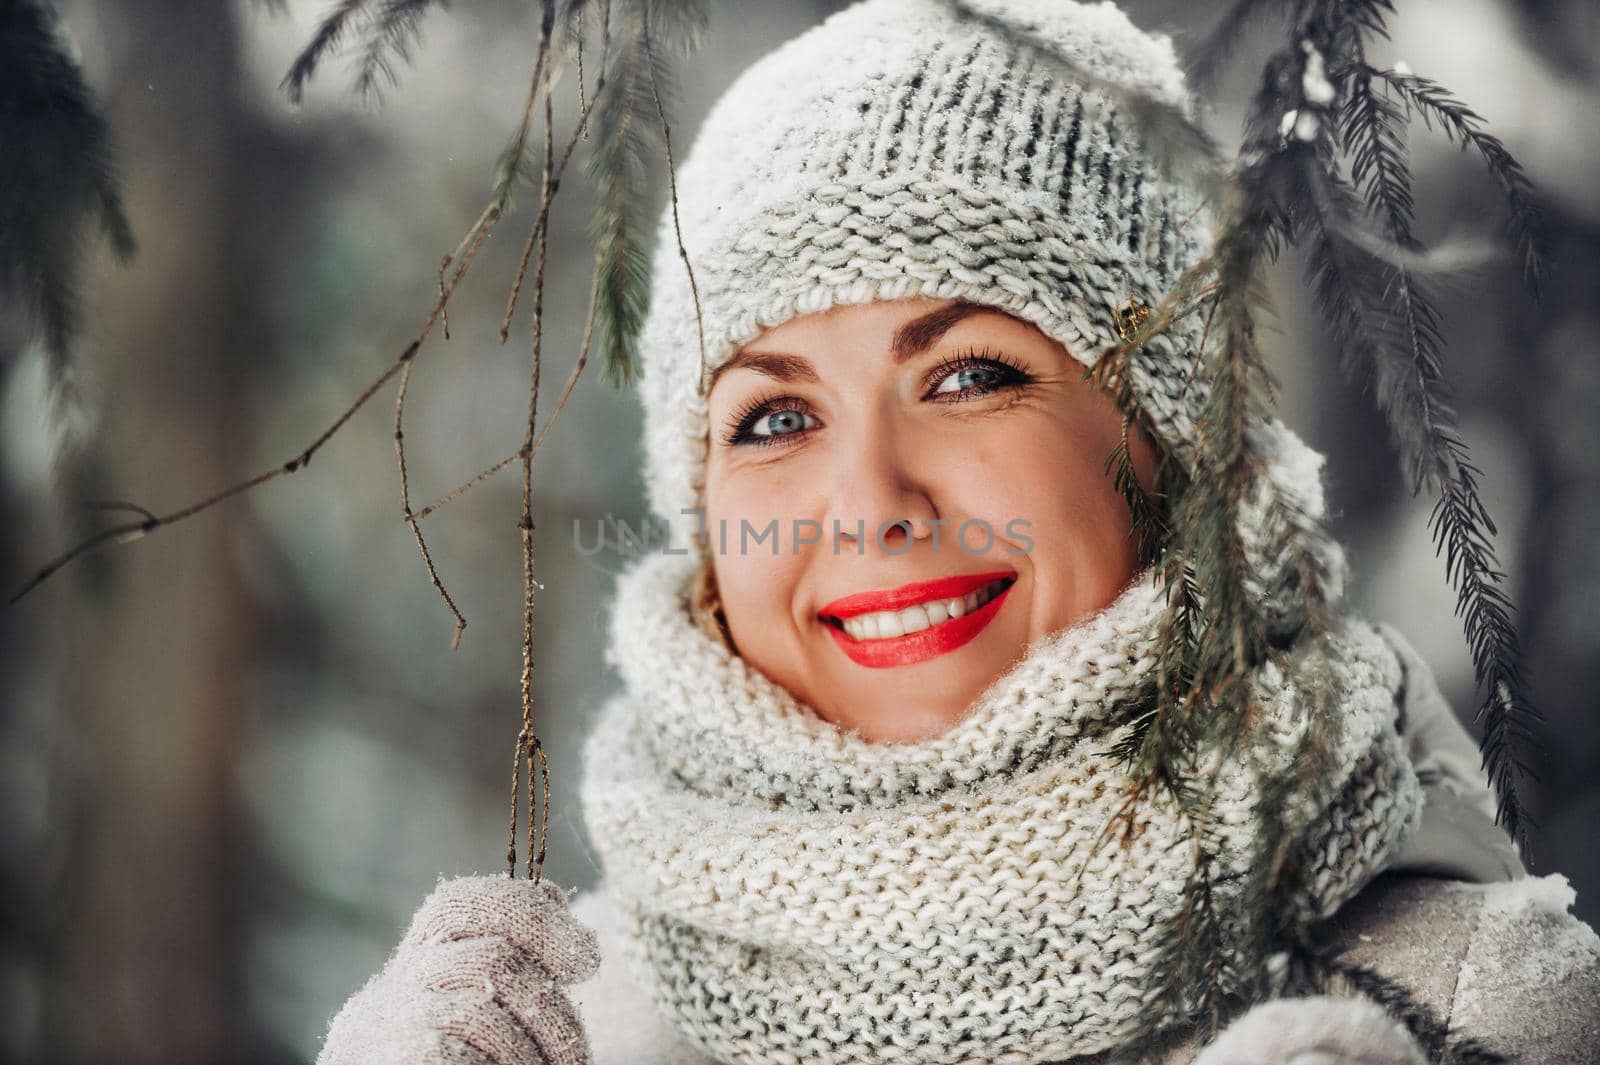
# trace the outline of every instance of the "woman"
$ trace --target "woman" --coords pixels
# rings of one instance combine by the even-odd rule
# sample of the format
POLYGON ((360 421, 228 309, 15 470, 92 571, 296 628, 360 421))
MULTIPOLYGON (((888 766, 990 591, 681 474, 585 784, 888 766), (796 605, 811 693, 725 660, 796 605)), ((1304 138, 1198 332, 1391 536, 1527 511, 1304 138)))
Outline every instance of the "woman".
MULTIPOLYGON (((1591 1061, 1600 1056, 1600 939, 1566 912, 1572 896, 1561 877, 1530 878, 1495 828, 1476 751, 1399 633, 1344 613, 1325 648, 1297 640, 1308 607, 1283 563, 1285 543, 1304 544, 1335 594, 1345 578, 1341 551, 1275 515, 1321 516, 1320 459, 1280 424, 1257 419, 1250 436, 1266 472, 1236 522, 1286 656, 1250 679, 1269 715, 1314 691, 1332 699, 1336 749, 1295 831, 1306 873, 1284 905, 1329 927, 1350 961, 1420 1002, 1409 1026, 1355 994, 1278 998, 1247 1011, 1205 1047, 1190 1020, 1157 1007, 1167 936, 1186 906, 1193 826, 1156 798, 1129 806, 1128 779, 1110 751, 1149 679, 1163 596, 1137 551, 1129 507, 1106 465, 1124 430, 1115 402, 1082 372, 1118 339, 1129 308, 1152 307, 1207 246, 1195 195, 1157 173, 1106 86, 1189 107, 1169 42, 1140 34, 1112 4, 866 0, 760 61, 723 96, 678 175, 692 282, 665 227, 643 347, 646 474, 653 510, 680 529, 693 517, 698 548, 647 557, 620 580, 609 651, 626 688, 602 710, 587 749, 583 807, 605 882, 567 909, 560 889, 495 876, 449 880, 425 903, 389 964, 335 1017, 321 1061, 668 1062, 1092 1062, 1139 1045, 1148 1061, 1420 1063, 1418 1014, 1435 1018, 1461 1060, 1591 1061), (1155 1027, 1169 1036, 1158 1051, 1139 1041, 1155 1027)), ((1159 493, 1155 454, 1192 448, 1204 385, 1188 380, 1196 336, 1180 327, 1145 344, 1127 370, 1150 437, 1132 434, 1129 461, 1142 486, 1159 493)), ((1230 762, 1207 781, 1219 844, 1220 967, 1243 966, 1237 909, 1263 827, 1252 775, 1230 762)))

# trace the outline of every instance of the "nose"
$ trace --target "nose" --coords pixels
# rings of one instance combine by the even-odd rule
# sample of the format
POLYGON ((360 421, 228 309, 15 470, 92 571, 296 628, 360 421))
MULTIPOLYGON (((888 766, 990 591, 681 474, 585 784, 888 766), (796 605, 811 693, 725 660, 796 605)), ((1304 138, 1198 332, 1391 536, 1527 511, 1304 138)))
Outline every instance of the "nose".
POLYGON ((890 554, 905 554, 914 542, 932 537, 939 515, 927 475, 930 471, 921 469, 890 419, 885 419, 857 433, 851 447, 842 449, 829 504, 825 534, 838 537, 842 551, 847 546, 864 555, 871 544, 890 554))

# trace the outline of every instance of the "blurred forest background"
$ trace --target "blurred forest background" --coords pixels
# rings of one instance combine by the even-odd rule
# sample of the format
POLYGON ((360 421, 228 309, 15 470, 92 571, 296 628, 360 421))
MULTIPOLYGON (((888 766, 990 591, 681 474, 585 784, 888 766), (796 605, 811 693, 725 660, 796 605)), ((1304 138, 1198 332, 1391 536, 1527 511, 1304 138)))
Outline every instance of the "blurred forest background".
MULTIPOLYGON (((76 565, 0 616, 0 1059, 60 1063, 309 1063, 334 1010, 379 966, 439 874, 502 871, 520 640, 519 479, 509 471, 426 522, 439 572, 470 622, 460 648, 400 516, 389 399, 379 397, 298 474, 76 565)), ((377 111, 360 103, 341 64, 325 69, 297 108, 276 87, 327 1, 58 0, 115 134, 140 253, 125 267, 98 253, 87 269, 81 460, 64 467, 47 418, 43 358, 0 316, 0 576, 9 590, 83 531, 85 498, 122 498, 165 512, 297 454, 411 338, 435 297, 437 264, 483 208, 495 162, 520 109, 538 29, 534 4, 484 0, 430 17, 415 62, 377 111)), ((1600 625, 1600 120, 1600 8, 1590 0, 1399 0, 1389 55, 1440 81, 1480 112, 1532 175, 1546 208, 1556 269, 1544 304, 1531 301, 1510 258, 1486 266, 1440 301, 1465 436, 1480 465, 1548 733, 1535 853, 1539 871, 1567 874, 1585 919, 1600 924, 1600 625)), ((571 888, 596 877, 574 796, 586 720, 616 682, 602 662, 607 598, 623 556, 579 553, 606 514, 636 523, 647 513, 636 468, 640 409, 591 368, 536 462, 536 724, 550 752, 555 798, 547 876, 571 888)), ((1328 484, 1364 608, 1408 633, 1466 717, 1476 705, 1467 650, 1425 525, 1431 500, 1407 497, 1370 399, 1341 380, 1293 259, 1272 280, 1280 327, 1269 339, 1288 422, 1329 457, 1328 484)), ((451 307, 451 340, 430 339, 412 384, 407 435, 415 501, 427 501, 516 448, 525 424, 526 332, 501 347, 497 331, 530 199, 490 242, 451 307)), ((712 99, 752 60, 843 4, 817 0, 721 0, 707 46, 683 68, 673 134, 682 153, 712 99)), ((1495 235, 1501 200, 1481 165, 1419 128, 1413 140, 1423 238, 1495 235)), ((558 199, 547 300, 546 382, 561 382, 576 356, 590 273, 585 180, 574 169, 558 199)), ((1260 57, 1282 31, 1253 30, 1212 99, 1211 129, 1231 148, 1260 57)), ((1192 41, 1225 5, 1127 0, 1138 23, 1192 41)))

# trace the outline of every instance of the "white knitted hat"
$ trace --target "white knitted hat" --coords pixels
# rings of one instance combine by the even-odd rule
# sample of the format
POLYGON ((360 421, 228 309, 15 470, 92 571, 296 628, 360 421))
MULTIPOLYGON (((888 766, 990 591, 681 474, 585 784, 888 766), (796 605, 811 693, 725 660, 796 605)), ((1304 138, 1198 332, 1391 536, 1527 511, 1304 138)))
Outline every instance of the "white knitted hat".
MULTIPOLYGON (((677 177, 682 236, 698 290, 708 372, 766 329, 829 306, 910 297, 958 298, 1000 308, 1034 324, 1087 366, 1119 338, 1118 313, 1134 299, 1153 309, 1182 272, 1210 251, 1210 226, 1196 191, 1161 173, 1128 115, 1126 88, 1192 117, 1193 105, 1170 40, 1140 31, 1114 3, 1083 4, 1065 0, 863 0, 794 39, 750 67, 714 105, 677 177)), ((661 219, 650 311, 641 338, 646 482, 658 518, 687 529, 686 509, 702 506, 708 429, 694 300, 668 209, 661 219)), ((1128 363, 1128 379, 1153 428, 1186 465, 1206 387, 1188 387, 1199 325, 1192 320, 1147 343, 1128 363)), ((1254 425, 1254 446, 1268 461, 1263 492, 1280 494, 1313 518, 1322 514, 1321 459, 1276 421, 1254 425)), ((1268 586, 1279 582, 1270 556, 1257 572, 1268 586)), ((1257 529, 1258 542, 1283 542, 1272 530, 1257 529)))
MULTIPOLYGON (((956 298, 997 306, 1030 321, 1088 365, 1117 336, 1115 312, 1135 296, 1152 308, 1178 274, 1205 251, 1206 230, 1191 195, 1158 176, 1110 98, 1071 79, 1076 69, 1188 110, 1182 76, 1169 40, 1144 34, 1112 3, 1080 4, 1065 0, 866 0, 827 19, 748 68, 712 109, 678 175, 682 234, 701 299, 707 368, 712 370, 767 327, 832 305, 917 296, 956 298), (1013 44, 991 18, 1050 49, 1013 44)), ((668 211, 660 224, 651 307, 641 339, 647 482, 653 509, 665 521, 683 522, 682 510, 700 505, 707 433, 694 303, 668 211)))

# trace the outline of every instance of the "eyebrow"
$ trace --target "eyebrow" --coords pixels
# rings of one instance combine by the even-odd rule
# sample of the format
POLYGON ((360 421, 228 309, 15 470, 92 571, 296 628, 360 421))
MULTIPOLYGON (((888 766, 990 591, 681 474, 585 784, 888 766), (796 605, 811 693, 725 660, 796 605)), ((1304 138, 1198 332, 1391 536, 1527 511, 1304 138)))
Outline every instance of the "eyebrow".
MULTIPOLYGON (((898 364, 927 351, 958 323, 971 316, 982 313, 1004 313, 976 303, 956 301, 905 323, 894 334, 890 346, 891 359, 898 364)), ((752 370, 782 382, 799 381, 816 384, 820 380, 811 362, 802 356, 786 353, 743 350, 713 371, 707 387, 708 392, 722 374, 736 368, 752 370)))

